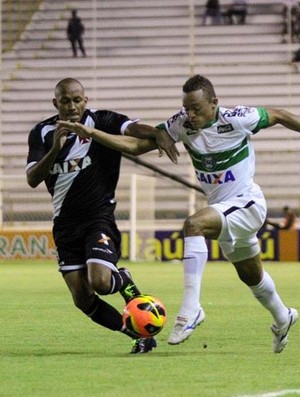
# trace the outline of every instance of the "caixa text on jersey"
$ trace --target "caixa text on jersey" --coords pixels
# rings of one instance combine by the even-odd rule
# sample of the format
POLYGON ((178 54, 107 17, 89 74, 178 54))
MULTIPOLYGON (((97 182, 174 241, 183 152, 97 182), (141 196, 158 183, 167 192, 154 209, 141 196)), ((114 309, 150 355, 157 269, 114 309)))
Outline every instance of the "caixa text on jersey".
POLYGON ((196 175, 198 180, 203 183, 210 184, 221 184, 229 182, 232 182, 236 180, 233 174, 229 169, 228 171, 216 174, 208 174, 197 171, 196 170, 196 175))
POLYGON ((71 160, 60 163, 54 163, 54 164, 50 172, 52 175, 57 174, 64 174, 72 172, 79 171, 86 168, 91 165, 91 158, 88 156, 84 156, 86 157, 71 160))

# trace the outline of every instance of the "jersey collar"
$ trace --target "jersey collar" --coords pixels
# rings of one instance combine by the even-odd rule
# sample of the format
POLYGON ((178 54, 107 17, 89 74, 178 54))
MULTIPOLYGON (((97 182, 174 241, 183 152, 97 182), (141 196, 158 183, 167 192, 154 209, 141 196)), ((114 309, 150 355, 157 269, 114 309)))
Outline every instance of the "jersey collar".
POLYGON ((202 129, 208 128, 210 127, 217 121, 219 113, 219 106, 216 110, 215 117, 214 119, 210 121, 206 124, 204 125, 202 129))

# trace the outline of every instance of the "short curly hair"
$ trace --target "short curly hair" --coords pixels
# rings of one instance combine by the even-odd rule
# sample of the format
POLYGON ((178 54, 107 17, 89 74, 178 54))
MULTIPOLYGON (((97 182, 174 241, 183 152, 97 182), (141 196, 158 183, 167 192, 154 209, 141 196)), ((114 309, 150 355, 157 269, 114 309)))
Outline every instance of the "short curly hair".
POLYGON ((203 90, 205 96, 209 99, 215 98, 216 96, 215 90, 213 85, 210 80, 203 76, 198 74, 196 74, 187 80, 183 86, 183 93, 187 93, 199 90, 203 90))

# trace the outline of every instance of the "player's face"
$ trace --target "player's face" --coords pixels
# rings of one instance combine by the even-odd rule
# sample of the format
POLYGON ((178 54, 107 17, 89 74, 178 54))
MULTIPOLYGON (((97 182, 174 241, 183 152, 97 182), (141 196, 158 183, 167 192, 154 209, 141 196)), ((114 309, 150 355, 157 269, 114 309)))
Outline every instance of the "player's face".
POLYGON ((195 129, 201 129, 207 124, 215 119, 216 111, 218 102, 218 98, 207 99, 202 90, 198 90, 183 94, 183 106, 188 114, 189 120, 195 129))
POLYGON ((53 101, 54 105, 58 110, 59 114, 59 119, 69 121, 76 122, 80 122, 81 119, 86 108, 87 99, 81 86, 75 83, 74 83, 60 89, 53 101))

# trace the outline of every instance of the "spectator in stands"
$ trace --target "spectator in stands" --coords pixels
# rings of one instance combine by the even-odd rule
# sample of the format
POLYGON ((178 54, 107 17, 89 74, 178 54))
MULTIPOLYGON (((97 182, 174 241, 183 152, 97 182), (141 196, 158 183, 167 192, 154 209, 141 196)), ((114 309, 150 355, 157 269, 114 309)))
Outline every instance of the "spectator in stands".
MULTIPOLYGON (((294 52, 292 56, 292 63, 296 63, 300 62, 300 48, 294 52)), ((296 68, 295 71, 298 72, 298 70, 296 66, 294 67, 296 68)))
POLYGON ((286 0, 283 6, 283 14, 284 18, 283 23, 283 27, 282 36, 283 34, 282 43, 292 42, 291 43, 300 43, 300 6, 298 0, 286 0))
MULTIPOLYGON (((53 201, 53 234, 57 249, 59 269, 72 295, 74 303, 84 314, 100 325, 112 330, 131 336, 123 325, 122 316, 116 309, 104 301, 98 296, 120 292, 126 302, 136 295, 140 293, 135 285, 127 268, 116 268, 120 255, 120 233, 115 223, 114 212, 116 205, 114 194, 119 175, 121 156, 120 152, 106 148, 93 137, 77 136, 71 128, 67 129, 56 124, 60 120, 69 120, 75 123, 79 122, 105 131, 109 134, 154 134, 156 129, 129 118, 125 115, 106 110, 93 110, 85 108, 88 101, 83 87, 79 81, 67 77, 56 85, 53 103, 59 113, 38 124, 31 131, 29 137, 29 150, 26 169, 28 184, 34 188, 44 181, 53 201)), ((132 353, 146 353, 156 346, 155 338, 134 339, 132 353)), ((138 140, 140 144, 136 154, 156 148, 155 140, 138 140)))
POLYGON ((287 230, 296 229, 297 219, 297 217, 295 211, 288 206, 284 206, 283 208, 283 212, 284 218, 283 222, 274 222, 268 219, 266 219, 266 224, 268 224, 276 228, 276 229, 287 230))
POLYGON ((213 25, 214 24, 221 24, 222 22, 222 18, 221 13, 219 0, 207 0, 203 17, 203 25, 206 25, 207 19, 210 18, 213 25))
MULTIPOLYGON (((288 6, 286 3, 285 8, 285 20, 283 32, 283 38, 282 42, 285 43, 289 42, 292 43, 300 43, 300 2, 296 4, 293 3, 288 6), (290 24, 289 22, 290 19, 290 24)), ((300 47, 292 53, 291 65, 293 66, 295 72, 297 73, 299 72, 298 68, 298 64, 300 61, 300 47)))
POLYGON ((72 10, 72 17, 69 19, 67 27, 67 36, 71 44, 72 49, 73 53, 73 57, 77 57, 77 45, 78 45, 81 52, 84 57, 86 57, 86 53, 83 40, 83 36, 85 31, 85 28, 83 23, 77 14, 77 10, 72 10))
MULTIPOLYGON (((289 129, 300 132, 300 117, 281 109, 238 106, 231 109, 219 106, 214 87, 205 76, 195 75, 188 79, 183 86, 183 108, 164 123, 159 126, 160 132, 153 131, 143 134, 133 132, 134 136, 142 138, 155 138, 158 146, 173 148, 174 142, 182 141, 191 158, 197 178, 202 188, 207 194, 208 205, 187 218, 184 224, 184 294, 180 310, 175 320, 174 328, 169 336, 168 343, 174 345, 185 341, 205 318, 205 314, 200 302, 202 276, 207 260, 207 251, 206 239, 218 240, 223 253, 233 264, 241 280, 246 284, 253 295, 273 317, 275 323, 270 327, 273 334, 273 351, 278 354, 285 348, 289 331, 298 318, 298 311, 285 305, 277 292, 272 278, 263 268, 257 234, 265 220, 267 210, 264 196, 259 186, 253 180, 255 165, 254 150, 251 141, 251 136, 260 130, 279 124, 289 129)), ((83 138, 93 137, 109 147, 127 152, 133 151, 139 143, 126 137, 110 135, 77 123, 63 122, 65 127, 73 130, 83 138)))
POLYGON ((232 4, 229 7, 226 13, 225 14, 225 19, 227 23, 231 25, 235 23, 238 24, 245 24, 248 11, 248 7, 247 0, 233 0, 232 4))

